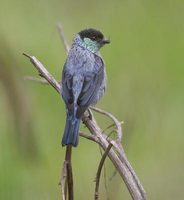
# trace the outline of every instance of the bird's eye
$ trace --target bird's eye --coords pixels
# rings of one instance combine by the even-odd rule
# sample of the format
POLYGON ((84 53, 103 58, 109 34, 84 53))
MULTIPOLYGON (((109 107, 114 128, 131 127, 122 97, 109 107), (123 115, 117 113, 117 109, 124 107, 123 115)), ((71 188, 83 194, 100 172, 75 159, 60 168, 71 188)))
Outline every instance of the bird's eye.
POLYGON ((93 35, 92 40, 95 40, 97 38, 94 36, 93 35))

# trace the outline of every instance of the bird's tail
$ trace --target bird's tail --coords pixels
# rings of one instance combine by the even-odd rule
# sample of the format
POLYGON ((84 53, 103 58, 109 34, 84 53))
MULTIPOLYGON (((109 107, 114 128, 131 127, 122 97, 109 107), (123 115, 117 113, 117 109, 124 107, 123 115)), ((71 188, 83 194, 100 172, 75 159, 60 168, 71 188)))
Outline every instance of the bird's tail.
POLYGON ((79 130, 80 126, 80 119, 76 118, 72 113, 72 115, 68 113, 67 115, 65 128, 62 140, 62 144, 63 146, 66 145, 71 145, 76 147, 78 143, 79 130))

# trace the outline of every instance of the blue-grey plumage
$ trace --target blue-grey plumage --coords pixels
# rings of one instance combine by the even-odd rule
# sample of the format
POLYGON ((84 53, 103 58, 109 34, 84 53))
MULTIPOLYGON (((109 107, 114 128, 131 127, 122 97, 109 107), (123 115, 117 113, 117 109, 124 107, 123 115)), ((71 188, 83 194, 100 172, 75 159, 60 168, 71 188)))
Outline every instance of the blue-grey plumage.
POLYGON ((62 140, 62 145, 70 145, 77 146, 78 142, 78 138, 81 118, 83 114, 90 105, 94 105, 103 95, 105 91, 106 85, 106 72, 104 63, 99 51, 104 44, 109 43, 109 40, 106 40, 101 32, 94 29, 85 29, 77 34, 73 42, 63 69, 62 78, 62 92, 61 90, 62 97, 66 105, 67 114, 64 134, 62 140))

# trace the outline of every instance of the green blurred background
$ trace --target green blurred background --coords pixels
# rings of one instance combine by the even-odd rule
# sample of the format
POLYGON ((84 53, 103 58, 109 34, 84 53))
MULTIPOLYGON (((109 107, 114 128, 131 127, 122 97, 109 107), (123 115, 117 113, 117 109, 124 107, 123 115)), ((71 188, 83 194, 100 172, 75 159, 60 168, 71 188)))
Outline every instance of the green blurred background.
MULTIPOLYGON (((111 44, 101 50, 107 66, 108 80, 108 89, 106 95, 97 106, 114 113, 119 119, 124 121, 124 138, 123 143, 129 159, 138 175, 147 192, 148 199, 160 200, 183 199, 184 195, 184 136, 183 132, 184 128, 184 55, 184 1, 178 0, 174 1, 170 0, 155 1, 147 0, 86 1, 82 0, 75 1, 43 0, 34 1, 28 0, 0 0, 0 200, 41 200, 60 199, 60 189, 58 185, 61 167, 64 156, 64 148, 61 147, 60 142, 65 120, 65 112, 64 105, 59 96, 51 87, 22 80, 25 75, 37 76, 37 72, 26 58, 22 56, 22 52, 26 52, 37 57, 59 81, 63 63, 67 57, 56 30, 56 22, 61 21, 63 25, 69 42, 71 42, 74 34, 84 28, 93 27, 101 30, 106 36, 110 36, 111 44)), ((94 179, 100 156, 98 146, 80 137, 80 144, 73 152, 73 165, 75 184, 75 199, 80 200, 93 199, 94 187, 94 179)), ((114 168, 108 160, 106 164, 107 172, 107 181, 108 193, 104 188, 104 180, 101 181, 100 194, 101 199, 131 199, 118 174, 110 181, 114 168)), ((102 117, 96 116, 103 129, 110 123, 102 117)))

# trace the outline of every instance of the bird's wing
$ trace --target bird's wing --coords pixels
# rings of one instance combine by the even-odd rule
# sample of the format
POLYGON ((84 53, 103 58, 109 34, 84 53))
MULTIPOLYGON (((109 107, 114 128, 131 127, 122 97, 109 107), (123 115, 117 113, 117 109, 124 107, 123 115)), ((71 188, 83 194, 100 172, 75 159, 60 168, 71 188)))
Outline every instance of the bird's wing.
MULTIPOLYGON (((62 76, 62 96, 68 109, 68 110, 72 111, 74 107, 74 102, 78 103, 77 104, 77 112, 76 114, 79 119, 85 111, 89 106, 97 101, 97 93, 99 92, 100 88, 101 85, 104 78, 104 65, 103 61, 100 56, 95 56, 94 69, 92 72, 86 72, 81 80, 82 81, 82 85, 80 89, 78 99, 75 99, 73 91, 73 89, 75 86, 73 82, 74 74, 70 73, 72 72, 66 69, 68 64, 66 61, 64 68, 62 76)), ((83 65, 85 64, 84 62, 83 65)))
POLYGON ((95 70, 86 75, 84 78, 82 89, 77 102, 78 106, 77 113, 77 117, 81 117, 85 110, 92 104, 96 102, 98 97, 97 93, 99 92, 100 88, 101 85, 104 79, 104 65, 103 61, 99 56, 95 56, 94 68, 95 70))
POLYGON ((66 105, 70 105, 73 104, 74 100, 72 88, 73 81, 73 77, 71 73, 69 73, 66 69, 66 64, 68 63, 65 63, 62 75, 62 96, 64 100, 66 105))

